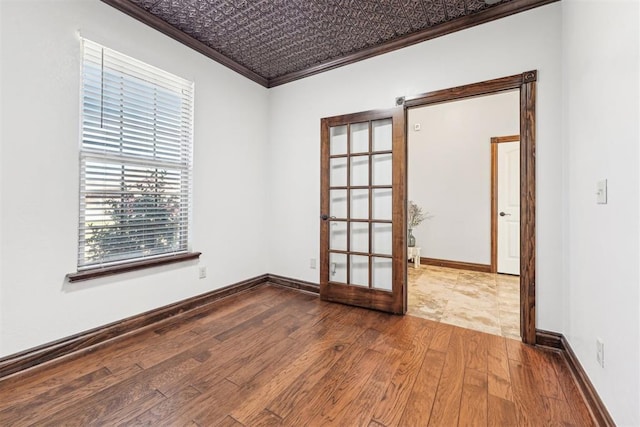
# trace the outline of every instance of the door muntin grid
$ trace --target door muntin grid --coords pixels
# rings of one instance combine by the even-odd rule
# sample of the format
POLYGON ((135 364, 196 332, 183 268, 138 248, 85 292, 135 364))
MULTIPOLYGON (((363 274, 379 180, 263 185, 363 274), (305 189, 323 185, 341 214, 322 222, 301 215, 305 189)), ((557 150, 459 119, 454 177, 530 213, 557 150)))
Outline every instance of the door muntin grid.
POLYGON ((329 128, 329 209, 331 217, 329 221, 329 282, 391 292, 393 275, 392 242, 392 198, 393 194, 392 179, 392 118, 345 124, 329 128))

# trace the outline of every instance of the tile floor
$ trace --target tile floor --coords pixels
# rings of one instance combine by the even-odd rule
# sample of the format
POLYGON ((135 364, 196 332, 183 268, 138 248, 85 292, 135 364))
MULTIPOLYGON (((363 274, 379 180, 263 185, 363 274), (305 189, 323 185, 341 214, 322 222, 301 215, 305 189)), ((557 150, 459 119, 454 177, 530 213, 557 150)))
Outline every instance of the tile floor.
POLYGON ((416 270, 411 263, 408 269, 408 310, 407 314, 509 338, 520 339, 519 300, 519 276, 486 273, 439 267, 422 265, 416 270))

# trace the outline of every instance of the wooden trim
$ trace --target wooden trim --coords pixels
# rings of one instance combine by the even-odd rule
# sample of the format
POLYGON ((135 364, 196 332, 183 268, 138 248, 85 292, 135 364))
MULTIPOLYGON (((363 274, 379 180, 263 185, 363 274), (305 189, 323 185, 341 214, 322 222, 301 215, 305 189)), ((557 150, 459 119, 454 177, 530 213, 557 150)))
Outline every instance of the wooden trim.
MULTIPOLYGON (((373 202, 373 168, 373 130, 372 121, 368 121, 368 147, 369 155, 367 156, 368 168, 368 212, 371 214, 367 224, 368 236, 367 248, 369 254, 373 253, 373 226, 372 222, 373 202)), ((373 288, 373 281, 374 277, 373 272, 373 258, 369 256, 368 263, 369 261, 368 276, 368 284, 369 288, 373 288)), ((393 161, 393 145, 391 155, 393 161)), ((351 157, 348 160, 349 163, 352 159, 351 157)), ((348 230, 349 235, 352 230, 348 230)), ((393 186, 391 189, 393 195, 393 186)), ((393 217, 392 219, 392 225, 393 223, 393 217)))
POLYGON ((535 262, 536 247, 535 222, 536 199, 535 194, 535 137, 536 117, 535 106, 537 71, 533 70, 519 74, 487 81, 427 93, 405 98, 405 112, 410 108, 501 92, 516 89, 520 90, 520 146, 521 150, 520 169, 521 178, 520 189, 521 204, 520 229, 521 244, 520 285, 521 336, 524 343, 534 344, 536 339, 535 318, 535 281, 536 277, 535 262))
MULTIPOLYGON (((330 129, 332 122, 332 118, 322 118, 320 124, 321 135, 320 158, 320 218, 324 215, 330 216, 330 174, 323 171, 329 171, 330 165, 330 129)), ((328 239, 324 237, 329 235, 330 221, 320 219, 320 234, 319 239, 320 244, 319 269, 320 287, 322 287, 322 281, 328 281, 330 273, 330 259, 328 239)), ((347 156, 347 174, 349 169, 349 162, 347 156)), ((347 225, 347 237, 349 231, 347 225)), ((348 187, 349 181, 346 182, 348 187)))
POLYGON ((536 210, 536 168, 535 164, 536 148, 536 76, 530 72, 523 74, 523 83, 520 89, 520 190, 521 201, 520 206, 520 255, 521 259, 520 266, 521 329, 521 335, 524 343, 535 344, 536 300, 536 230, 535 226, 536 210))
POLYGON ((598 394, 596 390, 574 352, 565 336, 559 333, 541 330, 536 330, 536 345, 561 351, 562 356, 570 371, 580 391, 588 409, 596 425, 608 427, 615 427, 616 424, 598 394))
POLYGON ((408 170, 407 117, 407 110, 402 106, 394 108, 392 143, 392 184, 393 188, 392 197, 392 251, 393 259, 392 264, 393 284, 394 302, 395 306, 394 313, 404 314, 408 311, 407 248, 407 212, 408 186, 408 170))
POLYGON ((201 252, 190 252, 188 253, 171 255, 150 259, 121 264, 105 267, 99 267, 68 274, 66 276, 69 282, 75 282, 82 281, 119 274, 144 269, 180 262, 199 259, 201 252))
POLYGON ((491 139, 491 143, 500 143, 515 142, 519 142, 520 140, 520 136, 518 135, 508 135, 510 136, 492 137, 491 139))
POLYGON ((560 335, 563 348, 563 354, 566 362, 584 398, 593 418, 598 426, 611 427, 617 426, 598 394, 595 388, 589 379, 568 341, 564 335, 560 335))
MULTIPOLYGON (((394 107, 390 109, 377 109, 360 112, 328 117, 321 119, 321 122, 326 122, 327 128, 355 123, 373 121, 391 118, 395 109, 394 107)), ((349 155, 351 155, 349 145, 348 147, 349 155)), ((362 154, 368 154, 367 152, 362 154)), ((354 154, 356 157, 358 154, 354 154)))
POLYGON ((162 307, 112 323, 96 328, 17 353, 0 359, 0 379, 5 377, 48 362, 73 354, 78 354, 117 338, 140 331, 148 327, 167 321, 172 322, 186 314, 193 315, 207 310, 209 305, 221 299, 237 293, 246 291, 267 282, 270 276, 265 274, 216 290, 162 307))
POLYGON ((128 0, 101 0, 105 3, 172 38, 194 50, 225 66, 251 80, 265 87, 269 87, 269 80, 237 62, 229 58, 196 39, 179 30, 171 25, 128 0))
POLYGON ((491 269, 490 273, 497 273, 498 232, 498 149, 497 144, 502 143, 520 141, 520 135, 510 135, 512 136, 492 137, 491 140, 491 250, 491 269))
POLYGON ((476 14, 462 17, 404 36, 400 37, 379 45, 321 63, 305 69, 269 79, 268 84, 269 88, 277 86, 360 61, 432 39, 518 13, 555 2, 560 0, 513 0, 490 8, 476 14))
MULTIPOLYGON (((351 198, 352 194, 351 183, 351 176, 352 160, 351 156, 352 130, 352 123, 346 123, 346 130, 347 137, 346 144, 346 157, 347 161, 346 170, 346 181, 347 189, 346 194, 347 198, 346 203, 346 216, 347 220, 346 227, 346 248, 348 251, 351 247, 351 233, 352 225, 348 222, 351 218, 351 198)), ((346 254, 346 283, 351 283, 351 258, 350 254, 346 254)), ((328 234, 326 235, 327 239, 326 243, 327 253, 330 248, 329 239, 330 241, 330 229, 328 234)), ((330 178, 330 161, 328 168, 323 170, 330 178)), ((323 194, 328 195, 329 207, 330 205, 331 190, 330 192, 323 194)), ((327 145, 330 152, 331 140, 330 142, 330 135, 327 145)), ((326 281, 330 280, 329 275, 326 281)), ((330 227, 330 222, 328 222, 328 226, 330 227)))
POLYGON ((271 274, 267 274, 267 281, 268 283, 293 289, 311 293, 319 295, 319 285, 315 283, 289 278, 271 274))
POLYGON ((420 257, 420 265, 427 265, 443 267, 457 269, 491 273, 491 265, 473 263, 457 261, 437 259, 432 258, 420 257))
POLYGON ((537 69, 523 73, 514 75, 461 86, 405 97, 405 107, 409 108, 446 102, 466 98, 492 94, 509 90, 520 89, 522 85, 529 81, 535 81, 537 78, 537 69))
POLYGON ((556 350, 564 350, 564 346, 562 342, 562 334, 554 332, 538 329, 536 329, 536 346, 545 347, 556 350))

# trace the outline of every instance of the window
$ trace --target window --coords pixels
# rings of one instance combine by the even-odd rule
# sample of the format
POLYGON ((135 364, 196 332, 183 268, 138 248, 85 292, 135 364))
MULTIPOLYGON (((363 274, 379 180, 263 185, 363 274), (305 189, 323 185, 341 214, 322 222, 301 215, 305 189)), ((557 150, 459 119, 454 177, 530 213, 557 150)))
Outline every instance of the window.
POLYGON ((82 91, 82 140, 80 154, 80 210, 78 271, 188 252, 191 193, 193 100, 193 83, 87 40, 83 38, 82 91))

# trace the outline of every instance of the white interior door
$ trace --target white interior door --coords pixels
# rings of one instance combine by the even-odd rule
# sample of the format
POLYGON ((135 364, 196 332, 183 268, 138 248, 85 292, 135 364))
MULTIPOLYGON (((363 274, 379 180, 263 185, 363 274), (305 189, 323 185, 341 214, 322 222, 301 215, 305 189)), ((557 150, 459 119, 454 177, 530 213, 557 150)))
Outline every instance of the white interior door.
POLYGON ((498 225, 497 272, 502 273, 519 275, 520 269, 520 145, 519 141, 498 144, 498 225))

